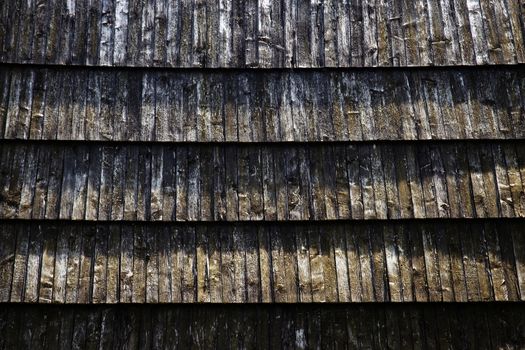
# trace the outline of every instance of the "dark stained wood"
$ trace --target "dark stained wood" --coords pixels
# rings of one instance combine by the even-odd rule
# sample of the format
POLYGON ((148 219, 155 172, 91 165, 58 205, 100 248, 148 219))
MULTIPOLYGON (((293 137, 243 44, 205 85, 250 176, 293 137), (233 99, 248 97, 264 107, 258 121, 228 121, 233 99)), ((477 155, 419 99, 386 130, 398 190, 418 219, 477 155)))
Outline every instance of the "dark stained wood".
POLYGON ((503 64, 523 63, 525 58, 524 45, 523 10, 516 1, 493 5, 487 1, 442 0, 429 3, 422 1, 383 1, 362 0, 355 3, 324 0, 310 4, 297 0, 256 1, 229 0, 218 3, 204 1, 172 3, 163 0, 77 1, 54 1, 48 4, 40 1, 19 3, 15 0, 7 0, 1 8, 0 61, 5 62, 118 66, 205 67, 242 67, 253 68, 300 67, 421 66, 503 64))
POLYGON ((5 0, 0 3, 0 299, 0 349, 235 348, 490 349, 525 348, 525 254, 525 25, 523 0, 215 0, 5 0))
POLYGON ((88 349, 102 347, 107 348, 154 349, 162 346, 186 348, 193 345, 213 349, 219 349, 228 344, 235 348, 247 347, 261 349, 294 347, 300 349, 315 347, 353 348, 360 346, 403 348, 408 345, 425 348, 445 347, 462 348, 473 345, 480 349, 500 348, 505 347, 515 349, 521 348, 525 342, 523 335, 525 324, 522 305, 436 304, 419 305, 367 304, 361 305, 277 305, 252 305, 246 306, 224 305, 160 306, 145 305, 99 306, 93 307, 8 305, 2 311, 1 318, 10 322, 0 323, 0 329, 3 335, 0 345, 28 348, 32 345, 64 349, 69 348, 88 349), (23 331, 31 326, 31 332, 23 331))
POLYGON ((229 141, 256 142, 297 141, 423 140, 432 139, 516 139, 525 136, 524 94, 525 76, 522 69, 509 66, 495 70, 484 68, 473 70, 462 68, 439 70, 406 69, 350 72, 309 70, 272 72, 256 71, 194 71, 190 72, 109 70, 93 68, 41 68, 1 66, 0 98, 0 116, 4 113, 6 120, 1 137, 5 139, 82 140, 106 140, 111 141, 134 140, 165 142, 178 141, 216 142, 229 141), (46 76, 44 92, 42 78, 46 76))
POLYGON ((3 272, 0 291, 4 302, 50 302, 66 304, 111 304, 119 301, 137 303, 251 303, 370 302, 457 301, 524 301, 521 291, 523 283, 523 221, 515 220, 461 220, 358 223, 246 224, 238 223, 218 224, 119 224, 2 222, 2 241, 17 243, 15 256, 14 246, 4 245, 3 272))
POLYGON ((116 221, 207 221, 222 220, 233 221, 357 220, 411 218, 523 217, 521 195, 515 191, 524 186, 517 170, 523 173, 525 165, 525 146, 524 142, 488 141, 484 143, 457 141, 445 143, 371 143, 351 145, 343 154, 340 146, 332 144, 269 145, 265 144, 221 145, 154 145, 97 143, 86 145, 16 141, 0 146, 8 164, 2 177, 5 182, 0 194, 4 198, 0 218, 7 219, 17 218, 116 221), (213 184, 213 174, 223 174, 213 184), (212 161, 212 154, 226 156, 212 161), (35 172, 35 164, 46 168, 35 172), (124 166, 126 153, 130 161, 124 166), (468 163, 465 157, 468 150, 468 163))

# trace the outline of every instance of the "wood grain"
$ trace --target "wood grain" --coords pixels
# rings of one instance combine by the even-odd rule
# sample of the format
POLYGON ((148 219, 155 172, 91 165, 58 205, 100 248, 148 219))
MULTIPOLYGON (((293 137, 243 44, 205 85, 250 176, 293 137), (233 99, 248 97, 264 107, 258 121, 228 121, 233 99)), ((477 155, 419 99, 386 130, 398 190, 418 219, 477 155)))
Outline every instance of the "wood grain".
POLYGON ((88 308, 70 306, 38 305, 8 305, 1 311, 0 317, 7 322, 0 323, 0 330, 4 336, 0 340, 0 345, 6 347, 17 345, 23 348, 40 345, 60 349, 75 348, 79 349, 104 348, 135 348, 153 349, 166 347, 185 348, 194 346, 218 349, 230 343, 235 348, 265 349, 292 346, 298 349, 317 347, 349 348, 387 345, 391 348, 398 349, 410 346, 429 348, 433 346, 463 348, 473 345, 481 349, 496 347, 521 348, 525 341, 524 336, 523 305, 433 304, 420 305, 365 304, 361 305, 230 305, 158 306, 150 305, 92 306, 88 308), (31 325, 31 332, 24 330, 31 325))
POLYGON ((412 69, 347 71, 341 70, 309 70, 272 72, 239 70, 231 71, 208 71, 130 70, 90 68, 41 68, 0 66, 0 97, 0 111, 5 111, 5 128, 0 137, 4 139, 83 140, 104 140, 113 141, 134 140, 164 142, 182 141, 211 142, 341 141, 384 140, 516 139, 525 136, 524 94, 525 76, 522 69, 509 66, 496 69, 478 68, 474 70, 450 67, 445 70, 412 69), (41 77, 46 77, 44 89, 41 77))
POLYGON ((2 270, 15 273, 3 273, 0 287, 4 302, 51 302, 65 304, 111 304, 117 301, 137 303, 269 303, 354 302, 525 301, 521 290, 523 283, 523 221, 519 220, 445 220, 435 221, 328 223, 260 223, 254 224, 232 223, 214 225, 201 223, 151 224, 106 223, 102 224, 61 222, 57 223, 1 223, 2 241, 17 243, 17 247, 6 245, 2 253, 2 270))
POLYGON ((0 214, 1 219, 49 219, 115 221, 237 221, 360 220, 414 218, 502 218, 523 217, 521 188, 523 175, 525 164, 525 144, 521 141, 452 142, 398 143, 356 143, 343 149, 339 144, 225 144, 221 145, 195 144, 180 145, 91 143, 87 144, 52 142, 16 141, 3 144, 0 148, 11 164, 3 170, 4 185, 0 190, 3 199, 0 214), (30 171, 35 164, 47 167, 41 171, 30 171), (212 162, 213 154, 225 154, 212 162), (213 183, 212 174, 222 174, 213 183))
POLYGON ((525 63, 524 43, 523 8, 515 1, 492 5, 488 1, 442 0, 431 3, 421 0, 413 2, 361 0, 356 2, 323 0, 307 3, 297 0, 254 1, 228 0, 218 2, 186 1, 171 3, 164 0, 72 1, 53 1, 49 4, 39 1, 19 3, 15 0, 7 0, 2 6, 0 18, 0 62, 120 66, 276 68, 283 67, 440 66, 525 63))

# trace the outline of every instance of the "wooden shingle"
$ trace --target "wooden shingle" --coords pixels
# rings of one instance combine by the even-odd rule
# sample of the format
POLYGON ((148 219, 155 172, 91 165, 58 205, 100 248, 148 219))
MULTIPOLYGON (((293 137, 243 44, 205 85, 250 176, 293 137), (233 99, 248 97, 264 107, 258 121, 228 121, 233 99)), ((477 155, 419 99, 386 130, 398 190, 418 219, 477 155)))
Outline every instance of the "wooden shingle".
POLYGON ((256 1, 229 0, 221 2, 189 1, 89 1, 54 2, 47 4, 33 2, 21 3, 12 0, 4 2, 0 10, 0 58, 2 62, 47 64, 104 66, 244 68, 434 66, 504 64, 525 63, 523 10, 518 1, 493 4, 487 1, 443 0, 430 3, 423 1, 322 1, 307 3, 298 0, 256 1))
POLYGON ((0 348, 268 348, 393 348, 523 348, 525 285, 525 40, 523 0, 259 0, 27 0, 5 0, 0 3, 0 299, 0 348))

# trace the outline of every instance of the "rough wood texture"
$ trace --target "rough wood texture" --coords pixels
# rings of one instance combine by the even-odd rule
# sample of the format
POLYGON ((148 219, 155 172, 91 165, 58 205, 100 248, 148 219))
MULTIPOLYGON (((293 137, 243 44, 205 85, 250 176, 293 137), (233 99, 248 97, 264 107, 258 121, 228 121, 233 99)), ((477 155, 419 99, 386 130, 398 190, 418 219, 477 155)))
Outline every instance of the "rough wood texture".
POLYGON ((25 348, 73 349, 120 348, 359 348, 364 349, 525 348, 525 311, 522 304, 501 302, 525 302, 525 29, 523 0, 309 0, 66 0, 6 0, 0 3, 0 304, 0 349, 25 348), (195 304, 156 307, 157 303, 195 304))
POLYGON ((224 303, 399 302, 525 301, 525 257, 523 253, 525 230, 523 219, 503 220, 456 220, 354 223, 268 223, 246 224, 239 223, 207 224, 127 224, 1 222, 1 242, 18 242, 17 246, 4 244, 0 258, 0 269, 7 272, 0 277, 0 302, 23 302, 83 304, 88 303, 98 304, 122 302, 143 303, 186 303, 203 302, 224 303), (41 291, 36 297, 29 290, 41 291))
POLYGON ((123 0, 115 1, 91 0, 53 1, 49 4, 39 1, 20 2, 16 0, 5 0, 0 8, 0 62, 93 65, 195 67, 344 67, 510 64, 525 62, 523 7, 519 0, 493 2, 464 0, 416 1, 378 1, 374 0, 344 1, 323 0, 307 2, 301 0, 251 1, 236 0, 214 1, 184 0, 179 1, 149 0, 123 0))
POLYGON ((167 142, 177 141, 218 142, 335 141, 458 139, 516 139, 525 138, 525 74, 522 68, 509 67, 469 69, 451 68, 444 70, 413 69, 348 71, 340 70, 307 70, 270 72, 237 70, 233 71, 193 70, 187 72, 82 68, 42 68, 2 66, 0 70, 0 122, 3 139, 148 141, 167 142))
POLYGON ((259 305, 241 306, 226 305, 186 306, 119 306, 73 307, 10 305, 2 308, 0 330, 3 336, 0 340, 0 346, 7 348, 31 349, 37 347, 60 349, 116 349, 156 349, 163 348, 186 349, 193 348, 222 349, 226 346, 231 349, 290 349, 332 348, 355 349, 370 348, 377 349, 436 348, 519 349, 525 345, 524 305, 463 305, 459 304, 397 305, 366 305, 290 305, 268 306, 259 305))
POLYGON ((53 142, 49 143, 15 141, 4 143, 0 148, 2 160, 0 195, 0 218, 55 219, 111 221, 131 220, 144 221, 248 221, 275 220, 282 221, 355 219, 525 217, 525 207, 523 175, 525 171, 525 143, 521 141, 389 143, 325 144, 278 144, 180 145, 91 143, 87 144, 53 142))

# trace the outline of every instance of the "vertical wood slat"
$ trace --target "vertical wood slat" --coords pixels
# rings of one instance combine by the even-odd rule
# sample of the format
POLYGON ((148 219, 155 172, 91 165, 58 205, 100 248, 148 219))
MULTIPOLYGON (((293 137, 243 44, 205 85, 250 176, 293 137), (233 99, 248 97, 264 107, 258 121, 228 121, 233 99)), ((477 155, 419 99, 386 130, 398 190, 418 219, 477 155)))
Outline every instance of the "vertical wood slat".
POLYGON ((3 219, 18 218, 117 221, 125 220, 198 221, 226 220, 255 221, 270 220, 287 221, 310 220, 414 218, 510 218, 523 216, 521 192, 522 144, 490 141, 484 144, 458 142, 451 144, 432 143, 425 146, 369 144, 348 146, 343 154, 337 145, 303 145, 286 148, 281 146, 251 145, 237 147, 227 146, 163 145, 149 146, 97 144, 85 146, 73 144, 61 147, 51 144, 24 143, 23 148, 18 142, 2 145, 5 162, 12 165, 4 169, 3 206, 0 215, 3 219), (469 153, 461 152, 466 147, 469 153))
POLYGON ((35 302, 112 304, 118 300, 134 303, 181 302, 185 303, 202 302, 236 303, 253 302, 309 302, 467 301, 521 300, 521 274, 520 228, 511 221, 495 226, 493 222, 444 222, 438 226, 428 223, 355 225, 350 228, 343 224, 302 224, 292 229, 281 224, 262 225, 256 230, 245 224, 231 224, 215 228, 203 224, 176 226, 153 227, 113 224, 28 224, 6 227, 5 235, 13 244, 4 263, 7 269, 0 292, 12 302, 35 302))
POLYGON ((232 332, 235 346, 245 345, 251 348, 266 348, 270 346, 287 346, 297 344, 300 349, 318 346, 392 346, 459 347, 472 344, 479 348, 490 348, 491 344, 506 344, 512 347, 519 347, 523 340, 521 334, 524 325, 520 320, 521 307, 513 305, 495 306, 464 305, 459 306, 429 304, 423 305, 395 306, 359 305, 335 306, 301 305, 213 307, 197 306, 189 313, 185 307, 175 306, 127 306, 119 309, 100 306, 87 309, 68 307, 61 310, 51 307, 8 306, 1 316, 11 321, 2 324, 3 346, 35 346, 40 343, 47 347, 89 347, 103 346, 130 347, 151 344, 155 346, 171 345, 186 347, 196 343, 208 347, 220 346, 232 341, 227 335, 232 332), (486 321, 492 316, 497 320, 491 324, 486 321), (24 325, 30 326, 33 332, 28 332, 24 325), (515 325, 509 325, 508 320, 514 321, 515 325))
POLYGON ((117 69, 109 71, 93 68, 66 69, 22 67, 0 69, 4 81, 1 92, 2 138, 6 139, 83 140, 113 141, 136 140, 161 142, 180 141, 212 142, 219 141, 267 142, 284 141, 337 141, 437 139, 443 140, 478 139, 518 139, 523 134, 521 85, 524 78, 518 68, 509 66, 493 72, 484 67, 475 72, 461 68, 451 68, 445 72, 400 69, 394 72, 297 71, 266 74, 260 71, 217 72, 212 74, 196 71, 175 74, 167 71, 130 71, 117 69))
POLYGON ((407 2, 386 0, 378 2, 367 1, 335 3, 330 1, 307 3, 292 1, 243 2, 228 0, 213 4, 200 1, 170 4, 164 0, 151 0, 144 3, 132 0, 104 0, 54 1, 48 5, 36 0, 20 4, 9 1, 2 8, 2 59, 6 62, 60 64, 183 67, 267 68, 306 67, 336 67, 481 64, 516 63, 523 62, 523 25, 519 19, 522 13, 520 5, 512 2, 491 7, 487 1, 448 0, 407 2), (408 60, 403 59, 406 46, 408 60))

